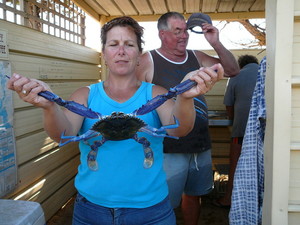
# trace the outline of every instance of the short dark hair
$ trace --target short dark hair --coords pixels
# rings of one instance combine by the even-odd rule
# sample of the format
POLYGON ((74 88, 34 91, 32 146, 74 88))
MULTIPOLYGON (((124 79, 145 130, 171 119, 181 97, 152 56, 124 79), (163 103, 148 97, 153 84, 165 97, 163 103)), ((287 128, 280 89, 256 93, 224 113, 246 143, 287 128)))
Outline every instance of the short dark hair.
POLYGON ((185 19, 183 15, 177 12, 170 12, 163 14, 158 20, 157 26, 158 30, 167 30, 169 29, 168 22, 169 18, 181 19, 185 21, 185 19))
POLYGON ((137 38, 137 42, 139 50, 141 53, 143 51, 142 44, 144 44, 143 36, 144 32, 144 28, 138 24, 138 22, 132 18, 127 16, 122 16, 124 17, 118 17, 113 19, 105 24, 101 29, 101 37, 102 49, 103 51, 107 40, 107 32, 116 26, 126 27, 130 27, 134 32, 137 38))
POLYGON ((247 55, 243 55, 239 56, 238 61, 238 63, 241 70, 245 65, 252 63, 254 63, 259 64, 258 60, 255 56, 246 54, 247 55))

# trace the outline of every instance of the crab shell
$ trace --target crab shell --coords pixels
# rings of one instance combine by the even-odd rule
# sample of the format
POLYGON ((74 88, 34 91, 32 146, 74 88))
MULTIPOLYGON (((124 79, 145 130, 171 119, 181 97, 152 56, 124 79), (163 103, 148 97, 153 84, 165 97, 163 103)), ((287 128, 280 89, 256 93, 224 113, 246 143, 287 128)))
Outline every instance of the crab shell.
POLYGON ((133 116, 129 114, 125 114, 122 112, 114 112, 109 116, 108 116, 101 120, 95 123, 91 129, 98 132, 102 134, 103 137, 107 140, 115 140, 113 141, 123 140, 131 138, 138 132, 140 128, 141 128, 147 125, 143 121, 137 117, 133 116))

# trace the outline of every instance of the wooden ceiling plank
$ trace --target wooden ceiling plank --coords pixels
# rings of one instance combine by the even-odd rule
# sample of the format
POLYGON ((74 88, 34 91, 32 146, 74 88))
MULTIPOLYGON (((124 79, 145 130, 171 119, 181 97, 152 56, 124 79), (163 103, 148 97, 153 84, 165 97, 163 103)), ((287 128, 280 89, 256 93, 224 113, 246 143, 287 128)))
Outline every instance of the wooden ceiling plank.
POLYGON ((200 12, 200 0, 185 0, 186 9, 186 13, 191 13, 200 12))
POLYGON ((266 3, 265 0, 256 0, 252 6, 251 5, 250 11, 265 11, 265 7, 266 3))
POLYGON ((109 15, 114 16, 119 16, 123 15, 123 14, 116 5, 114 1, 112 0, 95 0, 109 15))
POLYGON ((138 15, 152 15, 153 13, 153 12, 149 5, 147 0, 131 0, 133 4, 138 11, 138 15))
POLYGON ((91 6, 91 8, 95 10, 97 12, 98 12, 99 15, 106 15, 104 16, 110 15, 101 7, 102 6, 98 4, 96 0, 85 0, 86 3, 91 6))
POLYGON ((213 13, 217 11, 218 0, 203 0, 202 8, 202 12, 205 13, 213 13))
POLYGON ((252 6, 255 1, 256 0, 246 0, 248 1, 244 0, 238 0, 235 6, 234 7, 233 11, 236 12, 241 12, 245 11, 243 12, 247 11, 245 12, 249 11, 250 7, 252 6))
POLYGON ((152 8, 154 12, 154 14, 163 14, 167 12, 168 12, 166 4, 164 0, 149 0, 149 4, 150 3, 152 8))
POLYGON ((233 8, 235 4, 236 0, 220 0, 220 4, 218 9, 216 10, 220 13, 227 12, 232 12, 233 10, 233 8))
POLYGON ((138 15, 138 12, 137 11, 131 2, 132 1, 126 0, 114 0, 116 4, 117 4, 119 9, 123 12, 124 15, 138 15))
POLYGON ((170 11, 178 12, 180 13, 184 13, 183 1, 181 0, 167 0, 168 7, 170 11))

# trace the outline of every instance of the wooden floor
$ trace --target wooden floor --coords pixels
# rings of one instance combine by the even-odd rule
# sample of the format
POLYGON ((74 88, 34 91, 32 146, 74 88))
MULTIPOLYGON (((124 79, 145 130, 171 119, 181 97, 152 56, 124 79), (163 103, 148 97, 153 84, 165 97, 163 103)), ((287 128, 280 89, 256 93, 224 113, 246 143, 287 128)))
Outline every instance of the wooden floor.
MULTIPOLYGON (((226 189, 226 185, 227 179, 223 176, 217 175, 215 178, 215 189, 208 195, 202 197, 202 211, 200 215, 199 225, 229 225, 228 217, 229 209, 225 208, 220 208, 214 205, 213 204, 213 200, 223 195, 226 189)), ((74 202, 75 197, 73 197, 58 213, 47 222, 47 225, 72 225, 72 217, 74 202)), ((176 209, 175 212, 177 219, 177 225, 184 225, 182 218, 182 215, 180 209, 176 209)))

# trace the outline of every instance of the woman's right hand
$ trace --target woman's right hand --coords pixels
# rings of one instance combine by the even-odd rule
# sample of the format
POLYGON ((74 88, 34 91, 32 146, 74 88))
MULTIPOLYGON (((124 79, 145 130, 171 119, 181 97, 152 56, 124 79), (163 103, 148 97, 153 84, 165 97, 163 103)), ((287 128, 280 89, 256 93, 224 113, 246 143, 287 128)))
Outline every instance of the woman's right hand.
POLYGON ((37 94, 41 92, 42 91, 51 91, 50 87, 45 83, 39 80, 35 79, 31 79, 21 75, 14 73, 7 83, 7 88, 16 92, 22 100, 31 104, 38 107, 46 108, 51 107, 54 103, 49 101, 42 97, 37 94))

